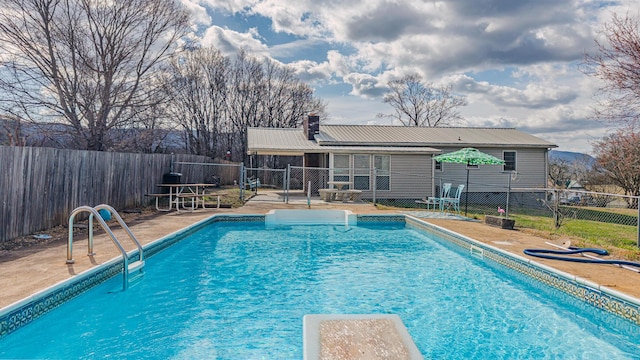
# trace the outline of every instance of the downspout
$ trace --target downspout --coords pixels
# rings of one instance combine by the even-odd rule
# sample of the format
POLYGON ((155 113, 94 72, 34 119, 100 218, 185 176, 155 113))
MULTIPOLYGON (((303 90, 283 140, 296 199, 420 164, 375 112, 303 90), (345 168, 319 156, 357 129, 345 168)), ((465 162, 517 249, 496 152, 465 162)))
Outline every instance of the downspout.
POLYGON ((548 188, 548 158, 549 148, 546 148, 545 151, 545 163, 544 170, 545 168, 544 177, 544 188, 548 188))
POLYGON ((432 196, 436 196, 435 193, 435 162, 433 159, 433 154, 430 155, 431 165, 431 194, 432 196))

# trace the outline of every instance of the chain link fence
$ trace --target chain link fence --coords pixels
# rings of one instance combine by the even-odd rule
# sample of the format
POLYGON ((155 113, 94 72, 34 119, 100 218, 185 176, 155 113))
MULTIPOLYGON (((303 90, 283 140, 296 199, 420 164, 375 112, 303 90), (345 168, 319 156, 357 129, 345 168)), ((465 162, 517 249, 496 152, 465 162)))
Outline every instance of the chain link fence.
POLYGON ((205 182, 218 178, 222 186, 233 184, 240 187, 241 198, 246 199, 263 189, 278 190, 284 194, 284 202, 288 202, 290 196, 304 196, 314 200, 321 200, 319 189, 332 188, 331 180, 348 181, 352 184, 348 187, 363 191, 359 201, 373 203, 401 210, 458 213, 454 207, 441 209, 432 205, 428 210, 425 201, 439 192, 444 183, 452 183, 449 197, 453 197, 458 186, 465 185, 459 197, 459 215, 471 218, 481 218, 487 215, 518 216, 538 216, 553 219, 556 228, 572 220, 583 220, 615 224, 639 228, 638 197, 609 193, 592 192, 584 190, 541 188, 517 188, 517 180, 512 182, 513 178, 506 178, 503 184, 493 184, 485 183, 480 179, 461 180, 444 178, 424 179, 423 175, 408 173, 388 172, 382 173, 372 168, 369 174, 354 174, 351 170, 326 168, 290 166, 284 169, 258 168, 247 168, 242 164, 205 164, 180 162, 175 164, 182 166, 207 166, 205 182), (398 178, 405 184, 415 184, 414 189, 423 189, 431 187, 432 191, 417 190, 397 197, 393 187, 397 185, 398 178), (469 187, 475 191, 469 192, 469 187))
POLYGON ((288 186, 286 188, 290 191, 295 191, 297 190, 302 191, 306 194, 310 193, 311 197, 315 198, 319 198, 319 189, 327 188, 330 180, 330 173, 331 169, 327 168, 303 167, 293 166, 289 166, 288 186))
MULTIPOLYGON (((585 220, 617 224, 629 226, 638 226, 639 213, 638 208, 638 197, 618 194, 594 192, 583 190, 544 188, 520 188, 511 184, 511 179, 507 179, 504 184, 490 184, 471 179, 468 183, 455 179, 440 178, 435 181, 433 194, 439 194, 443 184, 452 183, 451 191, 449 197, 453 197, 457 186, 461 184, 465 186, 460 198, 460 213, 469 217, 479 217, 489 215, 521 215, 540 216, 553 218, 557 227, 568 220, 585 220), (472 192, 465 191, 470 187, 475 190, 472 192)), ((426 210, 425 197, 420 197, 416 197, 397 199, 372 199, 375 203, 401 208, 426 210)), ((405 177, 412 178, 412 174, 406 172, 405 177)))
POLYGON ((630 226, 638 226, 638 197, 618 194, 602 193, 579 190, 563 189, 545 189, 546 193, 544 198, 540 197, 538 200, 556 219, 559 226, 563 221, 574 220, 586 220, 630 226))

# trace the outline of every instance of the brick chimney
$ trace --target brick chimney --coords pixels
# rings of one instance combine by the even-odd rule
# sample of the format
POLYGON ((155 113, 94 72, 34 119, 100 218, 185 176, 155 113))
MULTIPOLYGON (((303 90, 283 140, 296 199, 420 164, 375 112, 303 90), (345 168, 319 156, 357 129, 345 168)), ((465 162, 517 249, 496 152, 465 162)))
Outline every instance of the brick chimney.
POLYGON ((308 140, 314 140, 314 136, 315 134, 319 134, 319 125, 320 127, 319 120, 320 122, 319 116, 312 114, 311 113, 304 121, 304 131, 306 135, 308 140))

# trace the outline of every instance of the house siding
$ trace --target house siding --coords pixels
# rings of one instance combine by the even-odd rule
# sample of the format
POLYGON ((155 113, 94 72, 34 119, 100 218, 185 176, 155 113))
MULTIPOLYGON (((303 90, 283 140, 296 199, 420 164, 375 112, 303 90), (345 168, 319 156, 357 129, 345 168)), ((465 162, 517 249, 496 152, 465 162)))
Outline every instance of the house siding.
MULTIPOLYGON (((401 199, 405 198, 412 199, 418 199, 427 197, 432 195, 432 169, 431 156, 425 155, 391 155, 390 160, 390 191, 376 191, 376 199, 401 199)), ((373 196, 371 192, 368 196, 373 196)))
MULTIPOLYGON (((538 148, 479 148, 479 150, 486 153, 502 159, 504 151, 516 151, 516 170, 518 174, 517 179, 511 183, 512 188, 545 188, 547 177, 546 170, 547 150, 538 148)), ((503 192, 507 189, 511 172, 505 172, 502 165, 480 165, 478 168, 469 170, 469 187, 464 191, 475 192, 503 192)), ((466 165, 462 164, 447 163, 443 163, 442 166, 443 171, 435 171, 435 182, 452 182, 455 186, 466 183, 466 165)), ((459 148, 442 148, 443 153, 459 150, 459 148)))

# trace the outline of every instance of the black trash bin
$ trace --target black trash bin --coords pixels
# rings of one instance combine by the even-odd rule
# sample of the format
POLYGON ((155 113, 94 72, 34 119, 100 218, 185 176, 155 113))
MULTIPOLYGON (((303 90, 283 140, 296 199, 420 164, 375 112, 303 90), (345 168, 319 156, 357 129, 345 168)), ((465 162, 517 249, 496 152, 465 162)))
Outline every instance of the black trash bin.
MULTIPOLYGON (((181 173, 170 172, 168 173, 163 174, 163 184, 180 184, 182 175, 181 173)), ((167 187, 163 187, 163 193, 169 193, 169 188, 167 187)))

